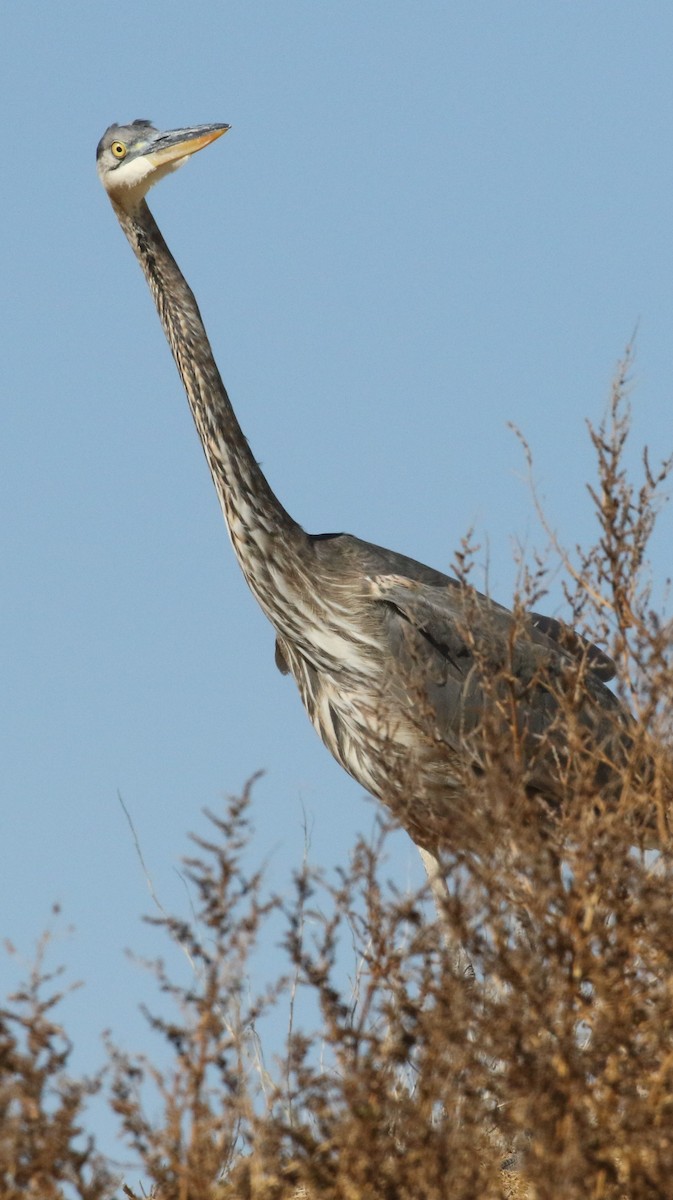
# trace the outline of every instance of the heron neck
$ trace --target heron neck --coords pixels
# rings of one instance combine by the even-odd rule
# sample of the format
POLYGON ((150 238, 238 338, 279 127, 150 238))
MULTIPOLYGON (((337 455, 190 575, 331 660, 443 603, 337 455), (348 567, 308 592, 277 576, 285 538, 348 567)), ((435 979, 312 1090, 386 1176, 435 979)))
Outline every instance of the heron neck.
POLYGON ((144 199, 138 209, 130 213, 113 203, 118 219, 143 269, 186 392, 192 414, 212 476, 232 542, 245 575, 254 591, 256 571, 249 569, 251 556, 263 559, 269 552, 269 541, 280 536, 288 550, 294 541, 304 541, 307 537, 277 499, 253 455, 236 417, 213 356, 196 300, 172 255, 144 199))

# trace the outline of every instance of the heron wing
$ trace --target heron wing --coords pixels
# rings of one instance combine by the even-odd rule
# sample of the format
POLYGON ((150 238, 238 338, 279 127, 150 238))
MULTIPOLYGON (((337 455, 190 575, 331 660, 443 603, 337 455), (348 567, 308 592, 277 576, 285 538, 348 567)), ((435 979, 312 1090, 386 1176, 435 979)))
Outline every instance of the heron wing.
MULTIPOLYGON (((369 594, 379 603, 392 660, 401 667, 393 669, 393 686, 398 689, 411 679, 426 701, 436 730, 444 740, 457 748, 483 723, 484 706, 498 704, 500 696, 516 702, 516 723, 523 738, 536 740, 550 728, 558 711, 558 690, 565 670, 584 655, 585 668, 586 724, 596 726, 620 707, 614 695, 603 685, 601 671, 593 671, 587 644, 576 634, 577 642, 567 645, 565 631, 560 623, 531 614, 518 617, 470 589, 449 589, 399 575, 379 574, 368 577, 369 594)), ((601 664, 602 653, 594 648, 601 664)))
MULTIPOLYGON (((454 622, 466 614, 466 597, 470 600, 470 622, 473 618, 474 601, 478 601, 482 617, 488 615, 491 626, 495 625, 505 637, 513 619, 510 611, 488 597, 453 578, 412 558, 350 535, 342 534, 313 535, 312 540, 319 557, 326 548, 331 562, 336 550, 340 567, 347 574, 379 581, 380 589, 387 591, 389 599, 394 603, 391 588, 396 587, 402 611, 406 611, 410 621, 415 619, 410 607, 426 616, 432 615, 432 622, 444 631, 450 643, 455 634, 454 622)), ((551 652, 556 651, 565 659, 577 659, 595 677, 603 681, 611 680, 616 672, 615 664, 603 651, 562 621, 531 611, 517 620, 535 643, 551 652)))
POLYGON ((568 625, 555 618, 532 612, 527 615, 532 627, 542 632, 564 652, 584 661, 595 676, 604 681, 608 681, 614 678, 616 673, 616 666, 613 660, 602 650, 568 625))
MULTIPOLYGON (((546 657, 558 658, 561 652, 553 648, 546 634, 529 630, 527 617, 516 627, 516 618, 505 609, 470 589, 452 590, 399 575, 380 575, 368 578, 370 593, 386 608, 388 635, 408 643, 412 630, 421 636, 435 657, 446 666, 440 675, 449 673, 462 680, 466 679, 477 663, 492 671, 508 667, 518 677, 530 679, 546 657)), ((401 645, 393 647, 401 652, 401 645)))

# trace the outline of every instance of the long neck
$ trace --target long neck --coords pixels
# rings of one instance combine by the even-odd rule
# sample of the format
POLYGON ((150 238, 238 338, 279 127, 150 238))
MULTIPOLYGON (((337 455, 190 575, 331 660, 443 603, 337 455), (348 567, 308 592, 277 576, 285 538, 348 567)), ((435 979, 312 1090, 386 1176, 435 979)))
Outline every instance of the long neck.
POLYGON ((269 561, 278 567, 278 557, 291 560, 307 541, 306 535, 279 502, 252 454, 235 415, 212 353, 196 300, 174 259, 145 201, 131 214, 112 202, 123 229, 143 269, 184 386, 193 417, 219 498, 234 548, 248 582, 272 620, 274 616, 268 567, 269 561))

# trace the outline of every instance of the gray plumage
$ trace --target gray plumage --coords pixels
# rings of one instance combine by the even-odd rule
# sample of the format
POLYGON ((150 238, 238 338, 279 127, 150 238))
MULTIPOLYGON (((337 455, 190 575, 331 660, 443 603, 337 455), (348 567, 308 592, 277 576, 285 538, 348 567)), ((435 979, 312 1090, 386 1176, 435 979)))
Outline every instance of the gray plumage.
POLYGON ((510 719, 516 745, 524 754, 519 764, 522 786, 555 804, 561 799, 558 767, 566 752, 560 727, 558 695, 567 675, 580 680, 579 721, 595 748, 602 746, 603 774, 628 718, 605 683, 614 672, 611 661, 599 650, 552 619, 535 614, 516 617, 483 595, 416 561, 345 534, 309 535, 289 516, 272 491, 245 440, 220 377, 196 303, 144 200, 147 188, 229 127, 219 124, 161 133, 145 121, 108 129, 98 145, 98 171, 122 227, 144 271, 182 380, 238 560, 250 587, 276 631, 276 661, 283 672, 293 675, 312 723, 336 759, 366 789, 387 805, 421 848, 434 854, 443 845, 469 846, 475 826, 461 807, 466 773, 482 770, 480 731, 503 705, 503 728, 510 719))

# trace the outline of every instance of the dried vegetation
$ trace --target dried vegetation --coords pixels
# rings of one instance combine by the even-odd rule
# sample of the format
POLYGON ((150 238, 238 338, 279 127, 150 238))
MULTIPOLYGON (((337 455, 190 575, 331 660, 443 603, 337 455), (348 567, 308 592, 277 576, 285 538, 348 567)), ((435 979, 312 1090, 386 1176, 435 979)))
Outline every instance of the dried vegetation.
MULTIPOLYGON (((0 1023, 0 1191, 3 1197, 138 1197, 149 1192, 162 1200, 492 1200, 508 1197, 563 1200, 632 1200, 673 1195, 673 885, 668 821, 673 785, 671 765, 672 696, 671 625, 655 612, 645 568, 648 543, 672 461, 655 469, 644 455, 641 484, 633 485, 624 466, 629 420, 621 376, 604 423, 590 432, 598 463, 598 485, 591 491, 599 523, 599 540, 589 551, 552 549, 565 568, 567 607, 577 628, 605 646, 618 663, 618 694, 634 714, 629 748, 609 789, 598 790, 573 698, 586 664, 559 691, 569 753, 557 762, 564 803, 549 817, 516 780, 516 735, 504 739, 501 721, 485 734, 482 775, 465 783, 474 812, 489 812, 478 856, 447 853, 444 865, 451 886, 442 923, 429 919, 427 897, 403 894, 385 881, 384 828, 375 844, 358 843, 344 873, 332 880, 305 866, 297 874, 293 899, 269 897, 262 875, 245 873, 250 789, 212 822, 211 841, 197 840, 187 867, 196 915, 189 921, 160 917, 157 930, 188 951, 193 965, 190 985, 178 986, 158 967, 157 984, 172 1015, 148 1017, 172 1051, 168 1070, 112 1046, 104 1082, 76 1081, 68 1075, 69 1043, 56 1017, 60 986, 39 963, 24 992, 9 998, 0 1023), (138 1168, 117 1184, 84 1135, 87 1093, 95 1086, 104 1086, 138 1168), (267 922, 283 920, 288 976, 251 996, 251 962, 267 922), (292 1015, 285 1051, 274 1068, 262 1067, 255 1037, 270 1010, 292 1015), (315 1028, 299 1028, 298 1010, 316 1013, 315 1028), (460 969, 455 946, 463 946, 473 970, 460 969)), ((545 588, 546 568, 539 563, 523 580, 519 605, 536 605, 545 588)), ((465 546, 458 567, 469 576, 470 548, 465 546)))

